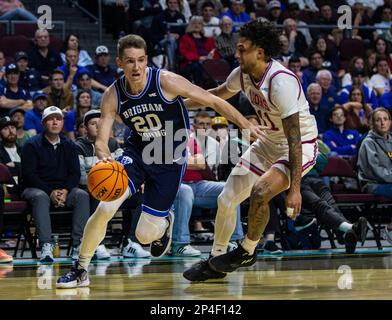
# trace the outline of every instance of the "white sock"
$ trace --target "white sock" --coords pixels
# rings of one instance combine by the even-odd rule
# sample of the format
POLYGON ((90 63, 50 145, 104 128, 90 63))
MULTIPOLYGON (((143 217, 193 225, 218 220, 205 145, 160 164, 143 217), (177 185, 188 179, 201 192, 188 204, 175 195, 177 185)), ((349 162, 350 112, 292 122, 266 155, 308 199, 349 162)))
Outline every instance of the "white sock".
POLYGON ((343 222, 339 225, 338 229, 343 232, 345 233, 352 229, 353 224, 351 224, 347 222, 343 222))
POLYGON ((241 245, 249 254, 249 255, 253 255, 254 252, 256 248, 258 243, 259 243, 259 240, 255 241, 251 240, 246 236, 241 245))

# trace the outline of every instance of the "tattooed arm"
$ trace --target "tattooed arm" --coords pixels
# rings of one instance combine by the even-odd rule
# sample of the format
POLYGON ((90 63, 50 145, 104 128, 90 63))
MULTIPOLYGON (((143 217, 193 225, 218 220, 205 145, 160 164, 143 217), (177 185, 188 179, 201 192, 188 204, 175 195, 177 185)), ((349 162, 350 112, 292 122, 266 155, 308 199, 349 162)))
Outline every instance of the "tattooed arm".
POLYGON ((285 135, 288 141, 289 149, 289 161, 291 180, 289 192, 286 201, 286 208, 294 208, 293 216, 293 220, 299 212, 300 214, 302 198, 301 200, 300 188, 302 172, 302 147, 300 130, 299 119, 299 113, 297 112, 282 120, 285 135))

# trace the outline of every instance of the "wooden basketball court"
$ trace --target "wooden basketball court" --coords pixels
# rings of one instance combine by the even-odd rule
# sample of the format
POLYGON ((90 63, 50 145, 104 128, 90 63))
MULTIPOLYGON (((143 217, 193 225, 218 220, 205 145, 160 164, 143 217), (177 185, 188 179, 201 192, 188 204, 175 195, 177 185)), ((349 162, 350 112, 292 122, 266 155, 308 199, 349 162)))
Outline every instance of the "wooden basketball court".
MULTIPOLYGON (((200 283, 191 283, 182 277, 182 272, 201 258, 180 258, 168 257, 157 259, 124 259, 113 256, 110 261, 95 263, 89 269, 91 284, 90 288, 66 289, 55 289, 55 283, 58 276, 70 269, 71 259, 57 258, 55 264, 41 264, 32 259, 15 259, 14 264, 0 264, 0 299, 67 300, 101 299, 106 300, 134 300, 138 299, 155 300, 236 300, 249 299, 253 300, 284 299, 370 299, 378 300, 392 299, 392 249, 386 248, 381 251, 374 249, 358 249, 358 254, 346 255, 342 249, 299 252, 290 252, 279 257, 259 254, 257 263, 253 266, 229 274, 225 279, 200 283)), ((207 258, 206 252, 202 258, 207 258)))

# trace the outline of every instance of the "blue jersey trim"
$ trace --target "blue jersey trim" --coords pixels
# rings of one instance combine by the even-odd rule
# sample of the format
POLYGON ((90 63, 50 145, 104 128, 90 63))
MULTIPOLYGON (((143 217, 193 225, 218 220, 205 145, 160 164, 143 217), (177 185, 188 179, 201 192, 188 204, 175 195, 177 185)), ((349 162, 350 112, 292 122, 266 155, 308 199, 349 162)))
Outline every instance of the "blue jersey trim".
POLYGON ((116 90, 117 94, 118 101, 117 102, 117 114, 120 114, 121 108, 121 96, 120 91, 118 87, 118 82, 116 82, 115 85, 116 90))
POLYGON ((144 212, 153 215, 153 216, 164 217, 168 216, 169 210, 164 211, 160 211, 149 207, 143 204, 142 205, 142 212, 144 212))
POLYGON ((133 195, 136 193, 136 189, 134 185, 132 180, 128 178, 128 184, 130 188, 132 196, 133 195))
POLYGON ((159 95, 164 102, 168 104, 172 104, 176 102, 178 102, 177 101, 179 97, 177 97, 174 99, 170 101, 171 100, 166 99, 161 88, 160 83, 160 69, 158 69, 156 73, 156 84, 158 91, 159 95))
POLYGON ((148 68, 148 77, 147 82, 142 92, 138 95, 132 95, 126 90, 125 81, 125 76, 123 75, 119 80, 120 83, 123 90, 123 91, 128 98, 133 99, 139 99, 146 93, 149 88, 152 76, 152 70, 149 66, 148 68))

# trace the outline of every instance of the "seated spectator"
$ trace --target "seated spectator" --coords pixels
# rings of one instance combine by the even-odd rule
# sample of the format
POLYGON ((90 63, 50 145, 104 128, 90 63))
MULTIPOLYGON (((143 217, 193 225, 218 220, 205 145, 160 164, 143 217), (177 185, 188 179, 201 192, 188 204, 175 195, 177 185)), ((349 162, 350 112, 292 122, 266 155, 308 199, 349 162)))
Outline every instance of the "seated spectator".
POLYGON ((9 115, 9 109, 16 107, 20 107, 24 109, 24 110, 28 110, 32 108, 31 96, 29 92, 22 88, 18 85, 20 73, 16 65, 15 64, 11 64, 6 67, 6 74, 7 84, 0 93, 0 96, 4 96, 6 99, 0 101, 0 115, 9 115))
POLYGON ((319 34, 323 34, 327 36, 331 31, 334 28, 332 27, 337 25, 337 20, 335 16, 334 15, 333 10, 331 6, 328 2, 324 2, 319 6, 320 10, 319 16, 314 18, 314 20, 311 24, 326 25, 331 25, 331 28, 319 28, 314 28, 310 30, 313 39, 315 39, 319 34))
POLYGON ((49 47, 50 41, 49 33, 47 29, 37 29, 35 33, 34 41, 35 45, 28 55, 29 56, 30 68, 33 68, 39 72, 44 86, 48 85, 49 77, 50 75, 55 69, 63 64, 61 57, 59 53, 53 49, 49 47))
POLYGON ((17 141, 18 146, 23 147, 24 143, 30 138, 33 136, 31 133, 24 129, 25 117, 25 113, 26 111, 19 107, 16 107, 10 111, 9 115, 12 121, 15 122, 16 126, 16 132, 17 138, 16 143, 17 141))
POLYGON ((349 98, 350 96, 349 101, 343 104, 346 111, 346 120, 345 127, 348 129, 356 129, 359 133, 363 134, 368 131, 370 127, 369 118, 372 111, 372 105, 366 104, 362 89, 354 86, 350 92, 349 98))
MULTIPOLYGON (((128 16, 129 4, 130 0, 106 0, 102 2, 103 6, 102 10, 103 16, 103 23, 108 33, 110 33, 113 35, 113 39, 117 39, 121 37, 122 34, 126 34, 128 29, 128 16)), ((89 2, 93 5, 97 4, 89 2)))
POLYGON ((6 20, 10 21, 11 20, 24 20, 33 22, 37 22, 37 18, 29 11, 25 8, 21 1, 17 0, 0 0, 0 21, 6 20))
POLYGON ((318 12, 319 10, 319 9, 314 0, 289 0, 288 2, 289 4, 296 3, 298 4, 299 8, 301 11, 303 10, 307 12, 318 12))
POLYGON ((387 42, 384 38, 380 37, 376 39, 375 44, 375 51, 378 56, 382 56, 387 59, 388 65, 390 70, 392 70, 392 55, 390 47, 390 43, 387 42))
POLYGON ((10 116, 7 116, 0 119, 0 136, 1 140, 0 145, 0 163, 6 165, 10 171, 16 182, 20 181, 19 178, 20 174, 21 162, 21 148, 16 144, 17 139, 16 130, 17 123, 11 120, 10 116))
POLYGON ((392 78, 390 68, 389 70, 388 62, 386 58, 380 55, 377 59, 376 68, 377 66, 377 73, 372 76, 370 80, 373 87, 379 97, 386 92, 390 91, 390 87, 389 83, 391 78, 392 78))
POLYGON ((151 30, 154 30, 152 37, 155 45, 157 45, 164 50, 168 60, 168 70, 174 71, 176 68, 176 53, 178 45, 178 41, 185 31, 185 26, 168 26, 168 23, 186 23, 185 17, 178 11, 179 4, 179 0, 167 0, 167 8, 153 18, 151 26, 151 30))
MULTIPOLYGON (((189 2, 188 0, 180 0, 179 2, 179 6, 178 8, 180 13, 185 17, 187 23, 189 21, 193 14, 192 13, 189 2)), ((159 0, 159 2, 163 10, 167 8, 167 4, 165 0, 159 0)), ((203 1, 199 1, 202 3, 203 3, 203 1)))
MULTIPOLYGON (((93 89, 92 88, 92 84, 91 77, 89 73, 90 72, 80 73, 78 80, 78 89, 82 89, 87 91, 90 93, 91 99, 92 108, 95 109, 100 109, 102 97, 101 93, 93 89)), ((77 105, 76 100, 76 96, 75 98, 74 105, 77 105)))
MULTIPOLYGON (((384 27, 388 28, 391 27, 392 23, 392 9, 389 7, 385 7, 382 9, 381 22, 373 24, 375 25, 373 26, 377 28, 380 27, 384 27)), ((378 37, 387 35, 386 34, 387 29, 376 29, 378 30, 374 31, 374 39, 376 39, 378 37)))
POLYGON ((361 90, 364 98, 364 102, 369 105, 374 109, 378 107, 378 101, 376 92, 365 82, 367 78, 364 69, 357 69, 352 71, 352 77, 353 83, 352 85, 348 85, 343 88, 339 94, 339 104, 343 104, 349 101, 349 95, 353 87, 359 87, 361 90))
POLYGON ((65 87, 64 75, 63 71, 59 70, 55 70, 51 73, 49 81, 50 85, 43 90, 47 94, 48 98, 48 105, 53 106, 53 105, 58 107, 65 112, 73 109, 73 96, 71 91, 65 87))
MULTIPOLYGON (((372 128, 360 146, 358 157, 358 176, 361 187, 364 192, 372 193, 378 196, 386 197, 392 200, 392 147, 391 124, 391 114, 384 108, 377 108, 372 112, 371 119, 372 128)), ((386 228, 385 232, 387 240, 392 244, 392 221, 386 228)))
MULTIPOLYGON (((319 71, 323 69, 329 69, 325 67, 324 66, 324 60, 320 52, 316 51, 314 51, 309 54, 309 67, 305 68, 303 72, 304 81, 308 84, 315 82, 316 82, 316 76, 318 72, 319 71)), ((340 88, 340 81, 336 74, 333 72, 331 72, 333 80, 332 84, 338 91, 340 88)))
MULTIPOLYGON (((301 20, 300 19, 301 10, 299 4, 296 2, 289 2, 287 9, 288 17, 292 19, 296 22, 299 27, 307 26, 307 23, 301 20)), ((299 29, 305 37, 307 45, 309 46, 311 44, 312 38, 310 34, 309 28, 301 28, 299 29)))
MULTIPOLYGON (((214 6, 216 12, 219 17, 225 10, 221 1, 219 0, 208 0, 208 2, 211 2, 214 6)), ((195 1, 196 9, 196 14, 198 15, 202 15, 202 7, 205 1, 195 1)))
MULTIPOLYGON (((220 162, 220 150, 219 143, 213 138, 208 135, 212 128, 212 119, 208 112, 204 111, 200 111, 194 116, 193 131, 189 137, 197 140, 197 144, 203 152, 203 156, 208 166, 207 170, 208 169, 212 171, 211 176, 216 176, 216 171, 218 166, 220 162)), ((217 178, 211 178, 208 180, 214 180, 217 178)))
POLYGON ((41 251, 40 262, 53 262, 53 245, 51 241, 52 233, 50 217, 50 208, 72 208, 72 254, 79 249, 84 228, 89 216, 89 196, 87 192, 78 188, 80 177, 80 167, 75 145, 64 137, 61 133, 64 121, 62 111, 58 108, 53 106, 46 109, 42 117, 42 122, 44 129, 43 133, 37 135, 26 142, 22 150, 22 185, 24 189, 22 196, 31 206, 35 225, 37 229, 41 251))
POLYGON ((108 47, 101 45, 96 48, 95 53, 95 64, 86 67, 92 78, 92 87, 102 92, 114 82, 116 77, 116 70, 110 66, 110 57, 108 47), (93 83, 96 82, 96 84, 93 83))
POLYGON ((279 37, 280 42, 281 46, 280 52, 278 56, 276 58, 283 66, 288 67, 288 64, 289 60, 296 54, 292 51, 290 51, 288 38, 286 34, 281 34, 279 37))
POLYGON ((325 148, 319 148, 316 164, 301 180, 302 208, 301 215, 306 216, 310 214, 315 216, 318 223, 337 232, 344 233, 344 241, 346 253, 351 254, 355 252, 357 242, 362 242, 366 239, 367 225, 367 220, 361 216, 357 222, 353 224, 348 221, 340 210, 335 201, 328 186, 325 183, 320 174, 328 164, 328 154, 321 152, 325 148))
POLYGON ((225 12, 222 14, 225 16, 229 16, 232 20, 234 24, 234 32, 238 31, 240 26, 245 23, 250 22, 251 18, 249 14, 243 11, 243 0, 231 0, 231 4, 229 9, 225 12))
POLYGON ((217 52, 215 43, 213 38, 204 37, 203 32, 203 21, 201 17, 197 16, 193 16, 190 21, 186 29, 186 34, 180 39, 179 46, 179 53, 183 58, 183 63, 181 64, 180 71, 187 79, 192 79, 194 83, 200 86, 204 85, 203 69, 201 63, 208 59, 215 59, 219 58, 219 53, 217 52))
POLYGON ((221 116, 218 116, 211 119, 211 123, 212 131, 210 131, 210 135, 214 138, 216 139, 220 146, 220 150, 222 150, 229 139, 229 124, 226 118, 221 116))
POLYGON ((60 54, 64 64, 66 64, 67 63, 66 58, 66 51, 69 49, 73 49, 77 51, 78 53, 78 59, 76 64, 82 67, 93 64, 93 62, 86 50, 82 49, 81 48, 79 42, 79 38, 76 34, 72 33, 71 33, 69 34, 68 34, 65 40, 64 45, 62 49, 60 54))
POLYGON ((43 86, 41 76, 35 69, 28 67, 28 57, 26 53, 22 51, 16 53, 15 57, 15 61, 17 66, 20 73, 18 85, 22 88, 28 91, 32 94, 36 91, 40 90, 43 86))
MULTIPOLYGON (((84 115, 83 120, 84 125, 87 131, 87 137, 78 137, 75 142, 78 156, 79 156, 80 172, 80 180, 79 184, 82 189, 87 191, 87 179, 90 169, 95 165, 98 160, 96 155, 94 146, 98 132, 98 125, 100 120, 101 112, 97 110, 91 110, 84 115)), ((113 160, 122 154, 122 150, 115 139, 110 137, 108 144, 113 160)), ((101 243, 96 250, 97 259, 101 260, 110 258, 110 254, 103 243, 101 243)), ((90 215, 94 212, 100 202, 90 195, 90 215)), ((73 259, 77 260, 77 255, 73 259)))
POLYGON ((363 40, 367 43, 371 43, 373 40, 373 35, 371 30, 368 30, 355 28, 357 26, 368 26, 373 24, 371 20, 371 18, 368 13, 367 13, 363 3, 358 1, 359 0, 352 1, 354 0, 349 0, 353 15, 353 23, 354 29, 353 29, 352 33, 352 37, 355 38, 359 38, 357 39, 363 40))
MULTIPOLYGON (((372 49, 367 49, 365 55, 365 66, 366 74, 367 74, 369 78, 375 74, 377 73, 376 60, 377 62, 377 53, 372 49)), ((370 84, 372 83, 370 82, 369 82, 370 84)))
POLYGON ((379 105, 382 107, 386 108, 390 113, 392 110, 392 78, 390 81, 390 87, 391 87, 389 91, 383 94, 380 98, 379 105))
POLYGON ((42 122, 42 115, 45 108, 48 107, 48 95, 43 91, 37 91, 33 96, 33 109, 26 112, 24 122, 24 130, 26 130, 33 136, 37 134, 42 133, 43 129, 42 122))
POLYGON ((316 120, 319 135, 321 135, 330 127, 327 120, 331 109, 326 105, 322 105, 320 104, 322 96, 322 90, 321 86, 317 83, 313 83, 308 86, 307 91, 307 99, 309 103, 309 109, 310 113, 314 115, 316 120))
POLYGON ((358 56, 354 56, 350 61, 347 71, 344 75, 342 79, 342 87, 345 87, 353 84, 352 75, 356 70, 363 70, 364 74, 365 72, 365 63, 364 58, 358 56))
POLYGON ((300 56, 305 56, 307 52, 307 48, 308 48, 305 37, 302 32, 297 29, 297 25, 296 21, 290 18, 284 20, 283 25, 283 31, 284 33, 287 37, 289 41, 289 51, 294 53, 295 55, 300 56))
POLYGON ((220 35, 221 31, 221 29, 219 26, 219 19, 216 15, 215 8, 213 3, 208 1, 205 1, 202 6, 202 15, 204 28, 203 26, 203 32, 205 37, 211 37, 215 38, 220 35))
POLYGON ((332 75, 330 71, 326 70, 319 70, 316 76, 316 79, 317 83, 321 86, 322 90, 322 98, 320 104, 323 108, 330 110, 334 107, 337 102, 338 104, 338 97, 336 88, 332 85, 332 75))
POLYGON ((66 50, 65 55, 66 59, 66 63, 60 67, 59 68, 64 74, 65 87, 71 91, 75 91, 76 89, 77 84, 77 80, 80 74, 83 73, 88 72, 86 68, 81 66, 77 64, 78 60, 78 51, 75 49, 70 48, 66 50))
POLYGON ((307 90, 307 88, 308 84, 306 78, 301 70, 302 68, 302 63, 301 58, 294 56, 290 58, 288 62, 288 69, 292 71, 297 76, 301 83, 302 87, 305 93, 307 90))
POLYGON ((337 49, 331 42, 327 37, 326 35, 319 35, 314 39, 313 40, 311 46, 312 50, 314 50, 319 51, 323 58, 323 67, 329 70, 336 72, 338 71, 340 63, 338 55, 338 51, 337 49))
MULTIPOLYGON (((172 256, 197 256, 202 255, 200 251, 193 248, 190 244, 189 222, 193 207, 214 209, 217 208, 218 197, 224 188, 225 182, 210 181, 205 180, 202 174, 207 165, 203 155, 203 151, 198 145, 196 140, 192 138, 188 141, 188 147, 187 168, 183 179, 183 183, 181 184, 174 203, 174 210, 176 218, 173 225, 172 256)), ((237 206, 236 227, 230 241, 240 241, 243 237, 243 232, 241 223, 240 206, 237 206)))
POLYGON ((230 17, 224 15, 220 20, 219 25, 221 30, 221 34, 215 38, 217 50, 220 56, 227 61, 228 61, 232 69, 239 65, 235 56, 236 48, 238 40, 238 33, 233 33, 233 23, 230 17))
POLYGON ((81 89, 78 92, 76 96, 76 110, 68 111, 65 116, 64 123, 64 128, 67 138, 71 140, 76 140, 75 132, 76 134, 76 120, 80 117, 82 120, 86 113, 92 109, 91 101, 91 97, 89 91, 81 89))
POLYGON ((280 1, 275 0, 271 0, 267 5, 267 9, 268 13, 267 12, 266 18, 271 22, 277 24, 281 24, 283 20, 282 18, 282 14, 281 5, 280 1))
POLYGON ((357 130, 345 129, 346 115, 345 110, 343 106, 338 105, 332 109, 330 120, 332 128, 323 133, 323 140, 334 154, 341 156, 355 156, 357 153, 357 147, 359 140, 359 134, 357 130))

